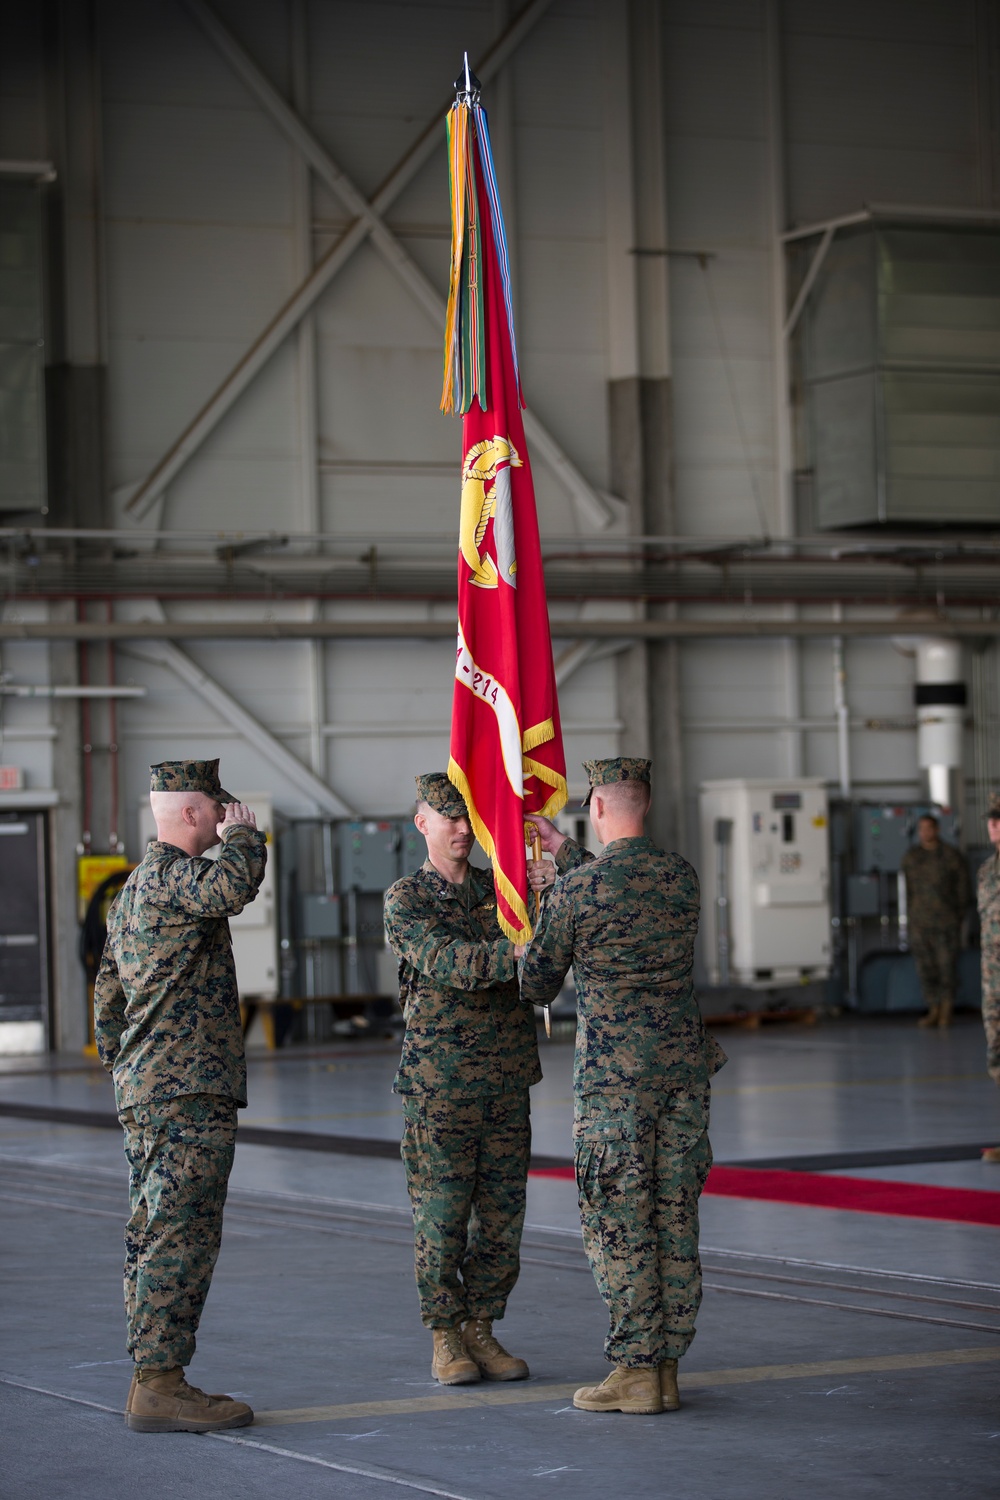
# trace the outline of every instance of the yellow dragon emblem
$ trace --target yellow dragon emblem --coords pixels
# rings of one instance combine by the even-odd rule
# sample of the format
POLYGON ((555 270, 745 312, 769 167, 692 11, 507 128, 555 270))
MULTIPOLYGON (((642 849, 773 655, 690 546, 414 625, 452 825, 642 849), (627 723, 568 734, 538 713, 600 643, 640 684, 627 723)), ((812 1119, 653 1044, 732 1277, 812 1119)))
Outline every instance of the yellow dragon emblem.
POLYGON ((496 435, 491 439, 484 439, 469 449, 463 464, 460 527, 460 551, 472 570, 470 583, 483 588, 497 588, 501 577, 510 587, 516 587, 516 570, 510 468, 522 466, 523 462, 508 438, 496 435), (488 524, 493 519, 496 559, 481 550, 488 524), (488 494, 486 487, 490 482, 492 486, 488 494))

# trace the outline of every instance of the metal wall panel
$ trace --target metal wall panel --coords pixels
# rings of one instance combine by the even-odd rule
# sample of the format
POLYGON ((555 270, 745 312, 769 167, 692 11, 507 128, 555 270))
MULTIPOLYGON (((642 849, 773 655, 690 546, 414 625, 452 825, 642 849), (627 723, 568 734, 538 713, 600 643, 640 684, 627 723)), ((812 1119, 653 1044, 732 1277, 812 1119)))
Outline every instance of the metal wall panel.
MULTIPOLYGON (((219 53, 210 45, 184 6, 172 0, 101 0, 101 55, 105 101, 165 104, 181 108, 189 106, 240 111, 247 109, 247 90, 219 53)), ((284 5, 275 5, 269 0, 242 0, 215 7, 242 31, 248 42, 252 35, 280 87, 287 84, 287 14, 284 5)))
MULTIPOLYGON (((312 182, 306 208, 296 207, 295 154, 177 0, 101 0, 101 30, 112 478, 119 504, 158 460, 296 285, 311 218, 313 255, 325 253, 350 216, 329 189, 312 182)), ((693 259, 668 262, 675 439, 673 473, 677 522, 687 535, 744 536, 760 529, 755 482, 770 526, 776 525, 774 350, 765 14, 762 0, 665 0, 662 6, 668 246, 711 252, 707 274, 693 259), (707 291, 712 286, 723 326, 725 358, 707 291)), ((455 530, 461 427, 439 415, 441 333, 370 246, 363 246, 315 306, 317 452, 302 443, 304 360, 292 336, 174 482, 159 514, 168 528, 312 527, 379 538, 455 530), (318 516, 308 510, 303 473, 319 457, 318 516)), ((596 487, 607 485, 608 255, 607 197, 602 8, 595 0, 557 0, 509 64, 509 83, 485 91, 499 150, 513 145, 500 180, 512 223, 519 330, 527 398, 596 487)), ((973 0, 781 1, 789 221, 852 209, 866 198, 975 205, 979 191, 973 0)), ((322 773, 362 811, 404 811, 413 773, 445 757, 452 662, 447 644, 196 646, 190 652, 306 761, 321 735, 322 773), (341 733, 384 723, 385 733, 341 733)), ((481 53, 502 23, 495 0, 308 0, 306 121, 365 193, 373 191, 445 101, 464 45, 481 53)), ((682 647, 688 780, 783 771, 789 652, 782 643, 717 642, 682 647), (751 734, 700 725, 764 718, 777 728, 751 734)), ((234 780, 271 791, 280 813, 305 815, 315 810, 169 672, 131 659, 124 671, 151 691, 120 709, 129 806, 144 798, 147 763, 175 754, 222 753, 234 780)), ((35 7, 19 4, 0 59, 0 124, 8 154, 43 154, 35 7)), ((446 167, 443 145, 389 211, 407 249, 443 295, 448 266, 446 167)), ((561 693, 573 779, 582 758, 621 749, 613 663, 584 666, 561 693)), ((218 10, 279 90, 291 95, 291 11, 287 0, 218 0, 218 10)), ((875 642, 849 649, 849 694, 853 716, 908 715, 912 664, 875 642)), ((917 777, 910 734, 893 730, 852 734, 856 775, 889 787, 917 777)), ((570 534, 582 524, 557 476, 534 459, 543 531, 570 534)), ((800 657, 805 718, 831 715, 829 652, 810 645, 800 657)), ((833 725, 806 732, 804 773, 835 773, 833 725)), ((4 723, 26 734, 52 728, 43 704, 8 703, 4 723)), ((10 647, 4 670, 37 670, 10 647)), ((44 739, 20 742, 46 767, 44 739)), ((306 606, 275 602, 275 612, 302 615, 306 606)))
POLYGON ((0 180, 0 511, 27 512, 44 510, 46 499, 44 384, 42 190, 33 183, 0 180))
POLYGON ((36 4, 6 5, 3 20, 3 46, 0 50, 0 139, 3 156, 13 159, 39 160, 44 158, 48 147, 48 133, 45 108, 45 74, 42 56, 43 8, 36 4))
POLYGON ((189 104, 107 100, 104 112, 105 157, 107 189, 106 209, 109 221, 197 224, 237 223, 249 227, 287 227, 291 214, 291 181, 292 149, 248 98, 242 108, 197 107, 189 104))
POLYGON ((787 115, 789 220, 800 223, 851 211, 867 201, 975 207, 979 197, 974 0, 955 0, 954 5, 906 6, 890 4, 838 6, 836 19, 831 22, 831 8, 797 1, 785 7, 787 18, 785 93, 787 115))

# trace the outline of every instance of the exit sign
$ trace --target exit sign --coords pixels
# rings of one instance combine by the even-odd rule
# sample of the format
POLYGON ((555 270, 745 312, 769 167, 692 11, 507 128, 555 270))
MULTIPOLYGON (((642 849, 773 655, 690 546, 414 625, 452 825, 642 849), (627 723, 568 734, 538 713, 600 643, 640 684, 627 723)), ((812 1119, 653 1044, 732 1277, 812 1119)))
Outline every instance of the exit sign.
POLYGON ((23 771, 20 767, 0 765, 0 791, 10 791, 23 789, 23 771))

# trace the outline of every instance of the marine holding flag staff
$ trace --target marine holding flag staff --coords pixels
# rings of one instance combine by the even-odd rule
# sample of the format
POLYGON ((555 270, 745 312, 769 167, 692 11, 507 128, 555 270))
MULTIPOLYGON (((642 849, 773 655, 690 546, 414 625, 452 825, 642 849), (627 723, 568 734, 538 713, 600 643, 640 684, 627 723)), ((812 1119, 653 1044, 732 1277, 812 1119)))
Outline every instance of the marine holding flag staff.
MULTIPOLYGON (((625 757, 588 762, 590 820, 604 851, 595 858, 541 817, 532 819, 561 876, 545 899, 541 920, 521 964, 521 1000, 545 1004, 557 995, 572 964, 577 992, 578 1022, 574 1075, 574 1154, 585 1249, 611 1321, 604 1351, 615 1368, 602 1384, 577 1390, 573 1405, 588 1411, 654 1413, 678 1408, 677 1362, 692 1342, 701 1294, 698 1203, 712 1161, 708 1137, 709 1079, 726 1058, 705 1032, 692 987, 693 951, 700 909, 699 878, 683 857, 660 850, 645 834, 644 823, 650 802, 650 762, 625 757)), ((532 885, 542 885, 545 873, 532 864, 532 885)))
POLYGON ((385 926, 388 941, 399 961, 399 987, 407 1027, 393 1091, 402 1096, 405 1123, 401 1150, 414 1218, 416 1278, 422 1322, 433 1331, 432 1376, 450 1386, 487 1379, 514 1380, 528 1376, 528 1364, 506 1352, 492 1333, 517 1279, 530 1147, 529 1086, 541 1079, 533 1013, 519 1001, 515 962, 523 950, 500 932, 491 877, 468 864, 473 838, 465 803, 441 772, 418 776, 415 824, 427 842, 428 857, 421 869, 395 883, 385 895, 385 926))
POLYGON ((403 1155, 415 1221, 416 1268, 422 1320, 434 1331, 433 1375, 444 1383, 525 1378, 529 1369, 500 1346, 491 1331, 517 1278, 530 1142, 527 1087, 540 1078, 533 1015, 519 1000, 515 962, 530 934, 524 813, 555 814, 566 802, 566 781, 534 495, 524 436, 505 235, 485 113, 467 61, 447 123, 452 219, 452 253, 441 408, 464 416, 458 571, 458 626, 449 771, 418 778, 417 826, 427 839, 428 863, 387 892, 385 912, 387 939, 397 954, 407 1030, 395 1089, 405 1097, 403 1155), (473 833, 493 862, 492 883, 467 864, 473 833))

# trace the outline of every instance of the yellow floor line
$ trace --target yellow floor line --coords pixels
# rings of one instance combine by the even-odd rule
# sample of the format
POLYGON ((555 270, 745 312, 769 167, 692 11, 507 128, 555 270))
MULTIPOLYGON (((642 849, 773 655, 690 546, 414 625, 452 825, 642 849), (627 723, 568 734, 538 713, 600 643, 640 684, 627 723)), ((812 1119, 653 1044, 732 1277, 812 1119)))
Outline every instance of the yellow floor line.
MULTIPOLYGON (((529 1385, 486 1385, 443 1391, 430 1396, 260 1412, 255 1413, 256 1426, 272 1426, 416 1414, 431 1412, 569 1400, 587 1378, 586 1374, 573 1384, 529 1385)), ((896 1371, 905 1372, 959 1365, 1000 1362, 1000 1345, 782 1365, 770 1365, 692 1373, 680 1376, 681 1390, 794 1379, 835 1378, 846 1375, 896 1371)), ((593 1380, 603 1378, 598 1370, 593 1373, 593 1380)))

